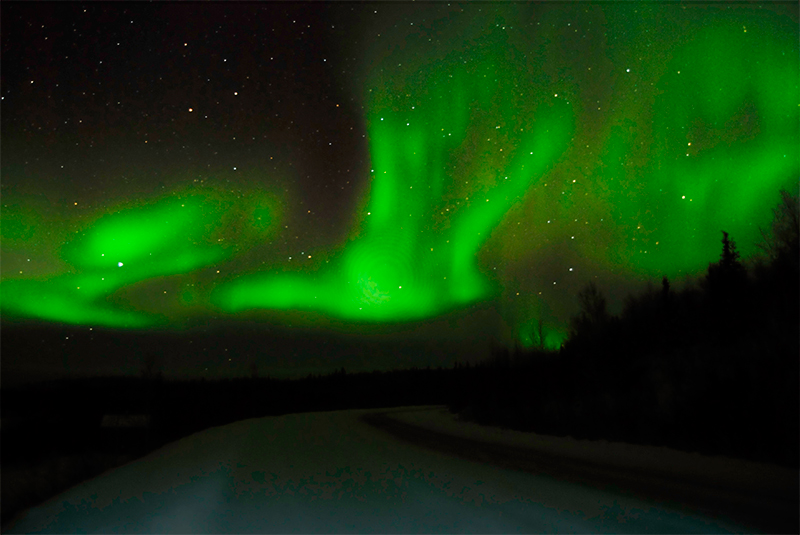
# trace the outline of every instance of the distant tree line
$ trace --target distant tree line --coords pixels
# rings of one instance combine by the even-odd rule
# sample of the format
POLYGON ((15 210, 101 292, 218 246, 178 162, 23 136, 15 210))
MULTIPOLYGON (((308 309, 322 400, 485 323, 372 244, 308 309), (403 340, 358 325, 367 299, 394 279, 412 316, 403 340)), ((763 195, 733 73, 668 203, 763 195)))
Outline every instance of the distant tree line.
POLYGON ((729 234, 722 231, 722 249, 719 261, 711 264, 698 286, 675 291, 666 277, 639 296, 629 296, 619 317, 610 315, 600 289, 592 281, 578 294, 580 312, 571 320, 568 340, 559 352, 497 350, 473 379, 473 384, 449 405, 452 411, 479 422, 544 433, 668 446, 686 450, 748 458, 798 467, 800 354, 800 247, 797 197, 783 190, 770 231, 762 231, 764 256, 746 268, 729 234))
POLYGON ((138 454, 204 429, 250 418, 305 412, 390 407, 409 405, 444 405, 453 397, 460 372, 453 368, 417 368, 354 373, 349 373, 343 368, 326 375, 310 375, 301 379, 279 379, 255 376, 227 379, 169 380, 155 372, 148 357, 139 377, 103 377, 59 380, 22 388, 10 388, 3 391, 2 417, 4 422, 3 462, 30 459, 56 454, 123 448, 128 453, 138 454), (101 429, 101 422, 106 414, 148 415, 151 423, 147 430, 129 430, 130 440, 109 442, 103 438, 110 431, 101 429))

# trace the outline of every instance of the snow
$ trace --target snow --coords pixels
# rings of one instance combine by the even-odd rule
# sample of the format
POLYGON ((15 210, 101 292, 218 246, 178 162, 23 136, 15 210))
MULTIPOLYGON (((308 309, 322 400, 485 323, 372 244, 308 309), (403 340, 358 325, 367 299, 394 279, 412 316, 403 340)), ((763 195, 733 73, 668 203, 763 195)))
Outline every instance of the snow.
MULTIPOLYGON (((364 410, 298 414, 247 420, 203 431, 168 445, 148 455, 81 484, 24 513, 10 527, 7 532, 222 533, 342 533, 403 533, 630 532, 740 532, 753 531, 733 523, 688 514, 626 495, 557 480, 547 476, 497 468, 449 456, 400 441, 360 421, 362 415, 386 410, 364 410)), ((481 439, 523 440, 512 433, 456 422, 443 409, 391 408, 392 416, 433 428, 442 427, 462 433, 480 433, 481 439)), ((571 442, 572 454, 585 454, 586 445, 569 439, 529 438, 544 447, 557 448, 571 442)), ((618 454, 614 445, 599 446, 603 456, 618 454)))
POLYGON ((697 481, 713 481, 721 487, 746 489, 756 493, 768 493, 777 488, 798 486, 798 471, 771 464, 719 456, 710 456, 676 450, 665 447, 646 446, 595 440, 577 440, 571 437, 557 437, 484 426, 471 422, 460 420, 445 407, 432 406, 400 411, 393 415, 394 419, 450 435, 512 446, 552 455, 601 465, 627 471, 655 474, 668 474, 673 478, 697 481))

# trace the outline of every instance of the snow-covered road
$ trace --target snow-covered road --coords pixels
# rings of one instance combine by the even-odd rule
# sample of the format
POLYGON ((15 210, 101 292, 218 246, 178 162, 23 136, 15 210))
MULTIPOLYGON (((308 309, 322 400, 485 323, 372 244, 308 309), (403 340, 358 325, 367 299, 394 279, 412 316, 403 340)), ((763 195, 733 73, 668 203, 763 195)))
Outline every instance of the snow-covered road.
MULTIPOLYGON (((752 532, 754 527, 670 507, 625 493, 558 479, 554 477, 480 463, 399 439, 384 429, 367 424, 363 418, 388 413, 386 409, 297 414, 248 420, 210 429, 168 445, 144 457, 77 486, 19 516, 7 532, 162 533, 398 533, 452 533, 633 532, 637 533, 752 532)), ((420 419, 413 408, 389 410, 388 417, 420 419)), ((440 409, 428 409, 427 428, 449 417, 440 409)))

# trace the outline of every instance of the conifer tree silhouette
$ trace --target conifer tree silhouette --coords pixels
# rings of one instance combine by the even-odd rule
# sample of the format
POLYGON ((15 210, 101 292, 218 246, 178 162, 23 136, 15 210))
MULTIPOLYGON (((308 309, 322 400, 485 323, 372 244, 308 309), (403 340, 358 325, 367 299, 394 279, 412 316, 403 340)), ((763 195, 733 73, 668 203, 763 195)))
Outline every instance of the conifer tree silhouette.
POLYGON ((730 239, 728 232, 722 231, 723 237, 722 242, 723 246, 719 262, 710 264, 705 280, 705 287, 712 302, 718 305, 731 305, 738 294, 742 289, 747 275, 746 270, 739 260, 740 256, 734 241, 730 239))

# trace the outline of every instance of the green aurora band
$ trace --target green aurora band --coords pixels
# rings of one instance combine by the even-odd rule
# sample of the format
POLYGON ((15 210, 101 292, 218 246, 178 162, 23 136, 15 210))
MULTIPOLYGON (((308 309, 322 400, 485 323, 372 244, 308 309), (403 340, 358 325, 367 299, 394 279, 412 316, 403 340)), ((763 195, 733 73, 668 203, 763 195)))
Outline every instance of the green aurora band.
MULTIPOLYGON (((237 275, 185 290, 168 310, 148 310, 119 295, 148 280, 215 269, 282 229, 280 203, 273 194, 253 192, 246 201, 209 188, 183 190, 158 199, 120 206, 75 225, 79 234, 60 243, 61 273, 33 278, 3 273, 2 315, 80 324, 130 328, 178 324, 191 315, 236 315, 252 309, 306 311, 352 324, 420 320, 496 298, 518 341, 529 347, 536 318, 548 311, 546 292, 518 292, 526 268, 555 250, 566 259, 586 259, 599 269, 644 278, 698 274, 715 258, 722 227, 735 237, 744 256, 754 253, 760 227, 767 227, 780 187, 796 191, 800 160, 797 27, 769 10, 719 10, 702 17, 682 15, 672 6, 650 6, 634 18, 631 6, 586 6, 535 8, 542 31, 534 35, 513 30, 513 22, 532 15, 531 7, 510 6, 468 28, 452 22, 451 38, 432 48, 423 28, 408 36, 368 74, 365 108, 371 166, 370 189, 356 214, 349 238, 308 269, 239 267, 237 275), (592 46, 578 45, 565 20, 596 22, 605 31, 592 46), (603 83, 581 84, 594 68, 603 83)), ((5 205, 3 212, 3 253, 28 250, 47 217, 31 206, 5 205)), ((559 344, 565 329, 548 317, 549 344, 559 344)), ((526 289, 546 287, 543 281, 533 280, 526 289)))
MULTIPOLYGON (((564 99, 546 98, 540 103, 513 88, 522 86, 523 66, 511 58, 506 45, 491 38, 477 44, 466 66, 458 57, 446 57, 404 78, 399 87, 389 79, 370 105, 367 119, 373 168, 372 190, 355 238, 348 244, 334 266, 311 281, 304 274, 280 276, 265 274, 245 278, 220 288, 214 298, 224 310, 235 311, 252 308, 312 309, 352 320, 391 321, 421 319, 489 297, 493 292, 485 277, 477 270, 476 254, 509 209, 567 148, 573 128, 572 108, 564 99), (492 140, 482 141, 488 126, 510 154, 491 156, 492 140), (460 166, 469 167, 470 187, 462 187, 453 180, 453 170, 460 166), (464 145, 485 144, 486 156, 478 161, 464 145)), ((526 92, 541 94, 534 86, 526 92)))
MULTIPOLYGON (((273 230, 272 220, 281 210, 274 197, 258 191, 243 198, 208 188, 190 188, 149 202, 115 207, 86 224, 76 223, 77 230, 66 232, 60 252, 62 261, 68 265, 61 274, 51 277, 4 280, 2 286, 3 315, 28 317, 58 322, 128 328, 142 328, 168 324, 170 319, 162 314, 137 310, 117 294, 120 289, 132 287, 142 282, 195 271, 222 262, 259 241, 266 239, 273 230)), ((3 229, 4 246, 10 242, 22 249, 42 232, 34 223, 45 216, 16 205, 7 205, 4 210, 3 229)), ((184 315, 190 314, 196 298, 191 290, 184 289, 177 295, 184 315)))

